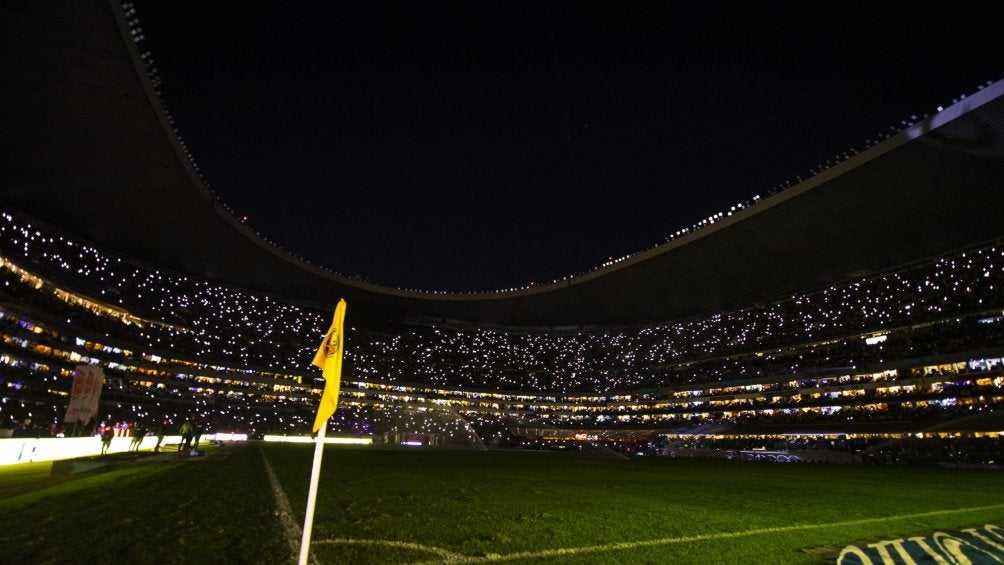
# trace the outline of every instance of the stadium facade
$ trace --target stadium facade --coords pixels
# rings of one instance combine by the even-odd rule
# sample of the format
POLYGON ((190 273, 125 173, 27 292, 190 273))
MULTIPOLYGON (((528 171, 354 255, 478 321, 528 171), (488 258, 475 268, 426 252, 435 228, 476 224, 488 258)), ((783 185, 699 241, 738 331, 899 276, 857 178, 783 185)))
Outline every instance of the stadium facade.
POLYGON ((100 418, 145 422, 197 412, 213 426, 258 434, 303 432, 321 387, 309 362, 335 301, 342 296, 353 305, 341 409, 335 419, 340 430, 395 443, 413 435, 436 444, 607 441, 659 449, 708 437, 729 437, 740 445, 780 436, 829 440, 911 434, 996 434, 1004 429, 998 409, 1004 396, 1004 224, 998 217, 1004 201, 1004 81, 987 84, 934 115, 923 117, 785 188, 735 206, 642 252, 548 285, 494 293, 451 294, 415 292, 363 283, 315 266, 271 244, 236 219, 204 183, 160 98, 157 75, 142 47, 142 29, 130 5, 93 0, 63 4, 7 3, 0 7, 3 48, 14 55, 0 93, 5 125, 0 132, 0 261, 3 346, 0 358, 5 401, 0 427, 30 418, 59 428, 75 365, 100 365, 108 378, 100 418))

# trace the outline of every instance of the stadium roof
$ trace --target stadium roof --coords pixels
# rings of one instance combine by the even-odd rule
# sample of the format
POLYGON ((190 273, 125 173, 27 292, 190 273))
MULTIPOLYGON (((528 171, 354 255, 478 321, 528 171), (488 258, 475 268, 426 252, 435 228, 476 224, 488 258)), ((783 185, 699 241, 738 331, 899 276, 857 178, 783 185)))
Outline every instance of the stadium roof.
POLYGON ((70 3, 5 2, 0 8, 0 38, 7 65, 0 91, 0 200, 6 206, 105 249, 171 270, 294 299, 332 305, 343 296, 353 305, 353 321, 423 318, 512 327, 622 326, 661 322, 772 301, 801 290, 815 289, 1004 237, 1004 181, 1004 80, 990 85, 950 107, 796 185, 690 233, 597 270, 555 284, 509 292, 478 294, 440 294, 403 291, 356 281, 310 265, 264 241, 231 215, 202 183, 161 104, 132 36, 136 33, 116 1, 84 0, 70 3))

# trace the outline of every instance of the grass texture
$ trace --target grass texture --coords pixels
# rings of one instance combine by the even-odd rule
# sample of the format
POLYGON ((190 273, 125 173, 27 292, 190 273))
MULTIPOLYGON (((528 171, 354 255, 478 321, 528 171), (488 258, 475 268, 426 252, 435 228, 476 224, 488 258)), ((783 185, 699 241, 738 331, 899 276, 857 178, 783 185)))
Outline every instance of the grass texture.
MULTIPOLYGON (((1004 516, 1004 475, 990 471, 903 467, 881 467, 660 458, 625 459, 566 452, 403 450, 328 447, 325 451, 313 527, 312 557, 316 563, 388 564, 435 563, 822 563, 825 559, 810 549, 1000 522, 1004 516)), ((40 469, 0 468, 0 563, 294 563, 300 539, 313 453, 312 445, 251 444, 224 447, 230 456, 201 461, 188 459, 139 465, 57 481, 40 469)))

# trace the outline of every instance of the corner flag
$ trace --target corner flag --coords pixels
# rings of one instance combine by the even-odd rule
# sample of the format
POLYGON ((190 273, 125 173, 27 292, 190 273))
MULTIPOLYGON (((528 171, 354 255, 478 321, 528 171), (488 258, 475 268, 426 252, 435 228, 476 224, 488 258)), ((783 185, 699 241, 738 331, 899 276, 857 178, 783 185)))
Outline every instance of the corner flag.
POLYGON ((314 357, 313 365, 322 368, 325 384, 312 432, 316 433, 314 457, 310 482, 298 561, 298 565, 307 565, 308 561, 317 490, 323 452, 326 423, 336 409, 337 405, 344 347, 344 322, 347 306, 345 299, 340 299, 336 307, 332 324, 314 357))
POLYGON ((344 344, 344 321, 347 305, 345 299, 340 299, 336 307, 332 324, 313 359, 313 364, 323 370, 323 376, 325 384, 318 410, 313 427, 314 434, 331 417, 337 408, 344 344))

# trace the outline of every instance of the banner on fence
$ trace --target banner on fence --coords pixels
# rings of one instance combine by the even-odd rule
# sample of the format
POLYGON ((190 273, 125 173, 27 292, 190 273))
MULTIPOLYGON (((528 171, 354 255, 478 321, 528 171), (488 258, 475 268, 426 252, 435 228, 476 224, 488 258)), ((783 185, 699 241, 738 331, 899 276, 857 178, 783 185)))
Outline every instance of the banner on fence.
POLYGON ((103 368, 89 365, 78 365, 75 369, 68 408, 63 422, 76 423, 87 423, 92 417, 97 416, 104 379, 103 368))

